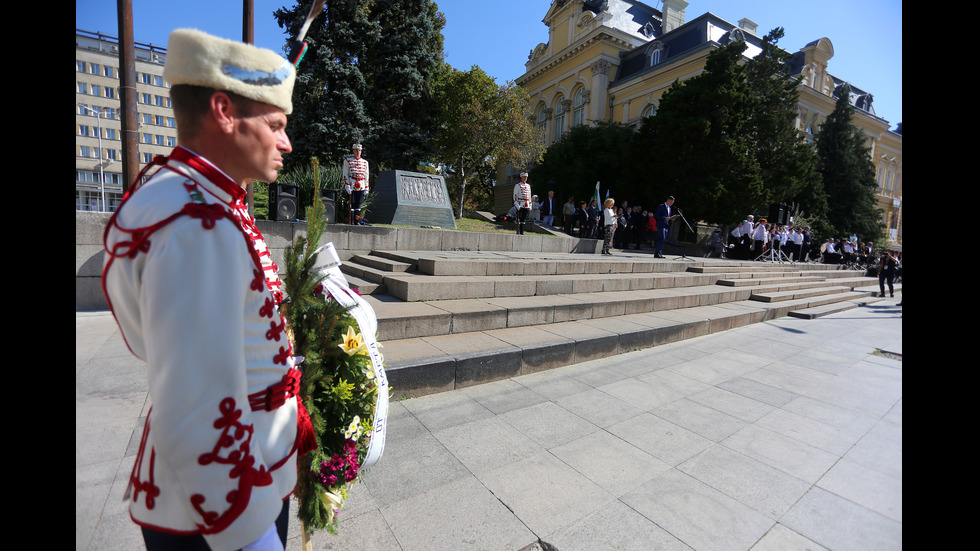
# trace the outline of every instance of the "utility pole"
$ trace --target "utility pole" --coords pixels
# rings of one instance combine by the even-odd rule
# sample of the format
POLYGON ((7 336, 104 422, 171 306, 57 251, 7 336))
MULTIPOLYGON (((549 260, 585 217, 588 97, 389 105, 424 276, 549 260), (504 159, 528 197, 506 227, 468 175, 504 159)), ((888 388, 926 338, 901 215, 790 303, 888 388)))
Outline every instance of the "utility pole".
POLYGON ((122 187, 124 195, 128 190, 129 186, 136 178, 139 172, 138 143, 139 145, 135 59, 132 8, 131 0, 117 0, 119 48, 120 92, 121 141, 122 149, 122 187))
MULTIPOLYGON (((242 41, 249 44, 254 44, 254 0, 243 0, 243 34, 242 41)), ((246 185, 246 200, 249 215, 254 218, 254 181, 249 181, 246 185)))

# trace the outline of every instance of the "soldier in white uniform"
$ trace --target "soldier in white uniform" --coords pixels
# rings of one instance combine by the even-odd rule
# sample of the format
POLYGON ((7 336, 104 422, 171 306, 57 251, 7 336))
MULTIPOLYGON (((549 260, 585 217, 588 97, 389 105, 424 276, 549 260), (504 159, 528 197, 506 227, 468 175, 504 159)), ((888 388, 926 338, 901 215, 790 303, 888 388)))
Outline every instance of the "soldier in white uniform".
POLYGON ((524 235, 524 225, 527 219, 531 206, 531 187, 527 182, 528 172, 520 172, 520 181, 515 185, 513 194, 514 204, 516 211, 517 234, 524 235))
POLYGON ((274 181, 291 144, 285 132, 296 69, 277 53, 183 28, 170 34, 164 77, 170 84, 179 142, 168 158, 159 157, 150 165, 159 167, 143 186, 131 188, 106 227, 103 289, 129 350, 146 362, 151 402, 127 492, 132 520, 141 526, 147 549, 284 549, 289 499, 296 481, 297 456, 316 444, 297 436, 311 434, 308 417, 297 399, 299 375, 278 306, 283 299, 280 280, 262 236, 244 205, 245 185, 251 180, 274 181))
POLYGON ((361 158, 362 148, 361 144, 355 143, 352 147, 352 155, 345 158, 343 165, 343 178, 346 190, 350 195, 350 224, 355 225, 360 224, 361 220, 360 215, 363 198, 369 191, 369 162, 361 158))

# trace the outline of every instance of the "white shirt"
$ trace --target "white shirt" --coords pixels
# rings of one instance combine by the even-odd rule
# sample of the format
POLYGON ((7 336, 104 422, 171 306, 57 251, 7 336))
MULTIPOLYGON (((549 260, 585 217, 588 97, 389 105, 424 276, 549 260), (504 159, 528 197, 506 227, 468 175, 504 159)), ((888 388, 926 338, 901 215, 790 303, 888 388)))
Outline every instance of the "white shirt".
POLYGON ((742 236, 751 236, 753 229, 753 223, 747 220, 742 223, 740 231, 742 236))
POLYGON ((611 208, 607 208, 603 210, 604 222, 604 226, 612 226, 616 225, 617 221, 617 217, 615 211, 611 208))

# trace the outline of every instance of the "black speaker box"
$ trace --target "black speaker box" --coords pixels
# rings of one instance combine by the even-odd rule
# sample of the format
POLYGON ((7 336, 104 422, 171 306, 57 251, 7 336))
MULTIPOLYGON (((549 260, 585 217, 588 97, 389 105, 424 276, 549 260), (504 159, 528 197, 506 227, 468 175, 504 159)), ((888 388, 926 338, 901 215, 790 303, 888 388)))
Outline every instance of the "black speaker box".
POLYGON ((781 203, 770 205, 769 214, 769 222, 781 225, 788 225, 790 217, 788 205, 781 203))
POLYGON ((336 214, 337 210, 336 205, 336 190, 326 189, 321 189, 321 198, 324 208, 324 216, 328 223, 337 223, 336 214))
POLYGON ((273 183, 269 187, 269 219, 275 221, 292 221, 296 219, 298 207, 297 190, 295 186, 273 183))

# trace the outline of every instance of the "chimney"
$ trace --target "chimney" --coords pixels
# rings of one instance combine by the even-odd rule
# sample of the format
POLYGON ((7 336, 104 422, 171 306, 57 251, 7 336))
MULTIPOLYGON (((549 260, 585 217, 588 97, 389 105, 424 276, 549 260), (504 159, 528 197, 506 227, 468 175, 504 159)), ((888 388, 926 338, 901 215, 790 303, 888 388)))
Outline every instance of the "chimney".
POLYGON ((662 32, 665 34, 682 25, 685 23, 685 9, 689 4, 684 0, 663 0, 662 17, 662 32))
POLYGON ((746 18, 744 18, 738 21, 739 27, 745 31, 757 36, 757 30, 758 24, 746 18))

